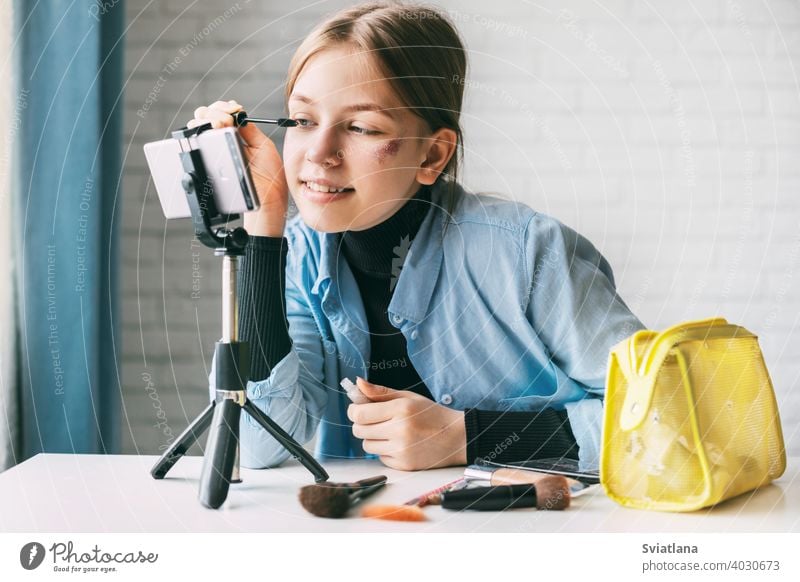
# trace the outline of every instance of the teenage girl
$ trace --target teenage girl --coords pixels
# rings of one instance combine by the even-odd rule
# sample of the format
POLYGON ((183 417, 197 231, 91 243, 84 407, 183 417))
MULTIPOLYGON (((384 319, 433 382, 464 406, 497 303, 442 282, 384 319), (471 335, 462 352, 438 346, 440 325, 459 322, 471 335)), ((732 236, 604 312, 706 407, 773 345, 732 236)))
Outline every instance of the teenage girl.
MULTIPOLYGON (((244 225, 251 237, 240 275, 240 339, 250 343, 253 362, 247 396, 302 444, 318 436, 316 454, 319 458, 378 456, 389 467, 412 470, 471 463, 479 456, 500 462, 549 457, 573 457, 586 469, 598 467, 605 371, 610 348, 643 326, 616 293, 611 266, 589 241, 560 222, 519 203, 465 191, 456 178, 463 145, 460 119, 466 64, 465 49, 452 23, 435 9, 391 3, 370 3, 343 10, 317 26, 298 48, 290 63, 285 93, 288 116, 300 124, 286 129, 282 158, 272 141, 253 123, 239 129, 261 204, 260 211, 245 215, 244 225), (370 403, 351 404, 338 382, 353 378, 370 403), (287 222, 289 192, 299 213, 287 222)), ((274 466, 290 454, 245 414, 240 429, 240 463, 246 467, 274 466)), ((198 108, 189 127, 210 121, 216 127, 230 126, 241 105, 232 100, 198 108)))

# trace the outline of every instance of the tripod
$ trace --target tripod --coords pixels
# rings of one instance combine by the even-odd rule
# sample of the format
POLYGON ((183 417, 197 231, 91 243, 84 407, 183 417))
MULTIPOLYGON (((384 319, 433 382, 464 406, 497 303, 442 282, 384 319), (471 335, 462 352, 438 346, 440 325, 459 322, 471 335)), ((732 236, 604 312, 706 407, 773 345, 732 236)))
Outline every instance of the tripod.
POLYGON ((221 506, 227 497, 230 484, 241 482, 239 471, 239 428, 242 409, 254 419, 314 475, 316 482, 326 481, 329 475, 320 464, 295 440, 247 398, 246 391, 250 365, 249 348, 247 342, 238 342, 237 281, 238 257, 243 255, 249 236, 241 226, 232 230, 218 225, 237 219, 239 215, 224 215, 217 212, 213 194, 213 185, 208 177, 194 136, 210 128, 210 123, 192 129, 182 128, 172 133, 181 146, 180 156, 185 173, 182 182, 190 206, 195 234, 204 245, 215 250, 215 255, 223 257, 222 338, 215 345, 215 375, 216 397, 179 436, 158 460, 151 470, 152 478, 162 479, 175 464, 206 430, 210 428, 199 488, 199 499, 204 506, 215 509, 221 506))

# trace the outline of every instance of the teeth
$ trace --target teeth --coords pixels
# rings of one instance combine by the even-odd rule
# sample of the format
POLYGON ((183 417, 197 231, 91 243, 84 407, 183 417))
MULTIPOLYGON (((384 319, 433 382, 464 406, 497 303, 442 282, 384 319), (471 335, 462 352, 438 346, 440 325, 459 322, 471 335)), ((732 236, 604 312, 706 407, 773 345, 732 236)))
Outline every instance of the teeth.
POLYGON ((336 189, 332 188, 312 182, 305 182, 305 185, 310 189, 321 192, 327 193, 334 192, 339 193, 343 192, 346 188, 342 188, 336 189))

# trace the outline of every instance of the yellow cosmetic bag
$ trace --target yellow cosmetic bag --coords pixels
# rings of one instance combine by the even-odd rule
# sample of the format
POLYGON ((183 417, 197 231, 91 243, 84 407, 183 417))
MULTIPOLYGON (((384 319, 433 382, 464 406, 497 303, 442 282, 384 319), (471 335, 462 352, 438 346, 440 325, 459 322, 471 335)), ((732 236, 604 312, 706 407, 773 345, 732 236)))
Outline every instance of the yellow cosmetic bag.
POLYGON ((607 376, 600 472, 601 482, 607 494, 618 503, 634 508, 667 511, 691 511, 706 507, 766 484, 782 475, 785 469, 786 457, 779 415, 773 389, 756 336, 742 327, 730 324, 722 317, 678 324, 661 332, 641 330, 614 347, 610 353, 607 376))

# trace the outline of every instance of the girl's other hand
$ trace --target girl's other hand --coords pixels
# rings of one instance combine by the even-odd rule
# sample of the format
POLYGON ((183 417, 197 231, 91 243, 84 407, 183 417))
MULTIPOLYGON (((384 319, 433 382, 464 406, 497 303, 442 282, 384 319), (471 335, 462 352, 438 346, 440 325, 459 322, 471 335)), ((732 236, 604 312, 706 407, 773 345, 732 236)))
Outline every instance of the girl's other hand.
POLYGON ((354 424, 352 428, 354 436, 363 439, 363 451, 378 455, 384 464, 395 469, 409 471, 466 464, 466 430, 463 411, 454 410, 438 404, 423 396, 410 391, 396 390, 368 382, 358 377, 357 386, 372 402, 361 404, 350 404, 347 411, 348 417, 354 424))

